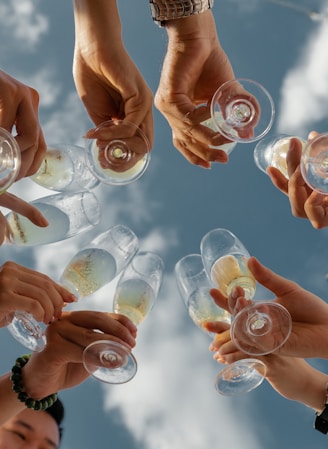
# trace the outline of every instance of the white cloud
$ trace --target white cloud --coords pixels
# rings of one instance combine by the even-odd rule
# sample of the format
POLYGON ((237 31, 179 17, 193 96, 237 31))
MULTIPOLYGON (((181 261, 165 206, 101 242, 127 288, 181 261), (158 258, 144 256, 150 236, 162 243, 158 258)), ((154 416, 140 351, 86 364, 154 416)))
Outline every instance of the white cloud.
POLYGON ((7 0, 2 0, 0 7, 0 26, 3 36, 10 35, 11 46, 15 45, 19 46, 20 50, 24 49, 26 51, 35 51, 35 47, 44 33, 48 32, 49 22, 46 16, 45 16, 38 11, 38 5, 41 1, 25 0, 7 0))
POLYGON ((278 128, 279 132, 292 133, 306 137, 309 131, 311 131, 319 121, 327 117, 328 113, 328 60, 325 56, 327 52, 328 30, 328 21, 323 21, 309 38, 299 59, 294 67, 288 71, 282 85, 281 92, 281 100, 280 109, 278 117, 278 128))

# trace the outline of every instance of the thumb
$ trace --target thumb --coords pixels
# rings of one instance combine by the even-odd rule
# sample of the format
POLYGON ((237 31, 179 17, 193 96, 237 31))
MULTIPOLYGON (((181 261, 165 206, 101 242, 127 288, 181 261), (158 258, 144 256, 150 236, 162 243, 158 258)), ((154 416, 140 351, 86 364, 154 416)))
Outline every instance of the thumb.
POLYGON ((272 292, 277 296, 282 296, 286 294, 291 291, 294 282, 283 277, 275 273, 271 270, 263 265, 254 257, 250 257, 248 261, 248 267, 254 276, 257 281, 263 286, 272 292))

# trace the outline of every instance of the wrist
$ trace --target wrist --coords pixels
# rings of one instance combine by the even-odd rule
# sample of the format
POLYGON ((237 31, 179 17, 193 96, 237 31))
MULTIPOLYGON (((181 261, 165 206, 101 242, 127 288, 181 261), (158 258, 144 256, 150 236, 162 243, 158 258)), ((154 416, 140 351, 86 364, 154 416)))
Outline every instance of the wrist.
POLYGON ((24 355, 21 357, 17 358, 15 364, 12 368, 12 371, 10 379, 12 383, 12 390, 17 394, 17 398, 20 402, 24 403, 26 407, 36 410, 44 410, 51 406, 56 402, 57 398, 57 393, 53 393, 47 396, 41 398, 33 396, 33 397, 29 394, 25 384, 24 383, 23 369, 30 359, 31 355, 24 355))
POLYGON ((166 21, 165 26, 169 40, 179 39, 180 40, 201 39, 215 38, 216 41, 217 39, 216 25, 211 9, 201 14, 188 17, 181 19, 174 19, 166 21))
POLYGON ((100 50, 103 48, 106 52, 113 47, 117 47, 122 41, 122 28, 118 8, 115 0, 98 0, 96 8, 93 0, 74 0, 74 13, 75 35, 75 46, 79 49, 80 53, 92 53, 100 50))
POLYGON ((191 16, 199 15, 212 8, 214 0, 149 0, 150 8, 152 17, 155 23, 156 23, 160 26, 166 26, 168 21, 178 19, 184 19, 191 16))

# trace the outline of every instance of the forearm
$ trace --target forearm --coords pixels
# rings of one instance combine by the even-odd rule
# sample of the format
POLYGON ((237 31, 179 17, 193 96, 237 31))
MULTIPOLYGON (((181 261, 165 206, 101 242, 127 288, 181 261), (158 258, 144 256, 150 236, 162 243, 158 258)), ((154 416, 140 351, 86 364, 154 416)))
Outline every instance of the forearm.
POLYGON ((265 357, 265 362, 267 366, 267 373, 266 378, 268 381, 277 392, 288 399, 299 402, 317 411, 321 412, 324 407, 325 399, 326 385, 328 381, 328 375, 314 368, 303 359, 290 357, 282 357, 273 355, 265 357))
POLYGON ((123 46, 122 39, 122 30, 119 12, 117 7, 116 0, 97 0, 97 3, 92 0, 73 0, 74 10, 75 36, 75 44, 82 53, 92 54, 96 54, 103 51, 116 53, 120 51, 121 46, 123 46))
POLYGON ((25 405, 17 399, 17 394, 12 391, 12 384, 10 378, 11 372, 1 376, 0 379, 0 401, 1 405, 0 410, 0 426, 9 419, 14 416, 25 408, 25 405))

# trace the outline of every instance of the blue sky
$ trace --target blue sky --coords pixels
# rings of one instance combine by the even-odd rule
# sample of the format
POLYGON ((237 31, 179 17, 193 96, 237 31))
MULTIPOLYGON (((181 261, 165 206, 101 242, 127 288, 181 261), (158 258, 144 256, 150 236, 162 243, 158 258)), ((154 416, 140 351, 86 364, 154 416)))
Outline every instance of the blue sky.
MULTIPOLYGON (((169 126, 159 112, 155 111, 155 142, 150 165, 146 174, 135 185, 116 188, 100 186, 94 191, 103 203, 102 222, 89 234, 46 246, 22 249, 7 245, 0 249, 0 264, 9 259, 39 270, 58 280, 64 265, 88 237, 114 224, 122 223, 131 227, 140 239, 142 249, 154 250, 163 257, 166 267, 165 277, 158 301, 150 316, 140 327, 135 354, 139 362, 139 371, 132 382, 119 386, 103 385, 91 379, 75 389, 62 393, 67 411, 62 449, 100 447, 140 449, 198 449, 207 447, 237 449, 318 449, 326 443, 326 438, 312 429, 314 412, 304 406, 282 398, 265 383, 253 393, 237 398, 225 398, 217 395, 212 384, 219 368, 208 350, 209 340, 190 320, 178 293, 173 274, 174 263, 186 254, 199 251, 200 238, 213 227, 226 227, 238 235, 250 252, 275 271, 294 280, 323 298, 327 298, 328 230, 314 230, 308 222, 292 217, 287 199, 271 185, 269 178, 257 169, 253 161, 253 144, 238 144, 231 155, 229 165, 214 165, 210 171, 189 165, 173 147, 169 126)), ((328 0, 291 0, 292 8, 272 0, 216 0, 214 11, 220 40, 232 63, 236 76, 252 78, 262 83, 272 94, 276 107, 276 117, 272 133, 283 132, 306 136, 310 130, 328 131, 328 21, 312 21, 304 11, 311 10, 327 12, 328 0)), ((1 68, 40 91, 40 117, 48 143, 62 142, 83 145, 82 137, 91 124, 76 94, 71 73, 73 45, 73 24, 71 1, 43 2, 39 0, 2 0, 0 7, 1 68)), ((123 26, 123 34, 126 46, 153 90, 157 87, 166 44, 166 33, 152 24, 147 1, 118 0, 123 26)), ((10 368, 14 359, 25 351, 9 334, 6 329, 1 329, 1 373, 10 368)), ((115 281, 83 302, 83 308, 110 310, 115 281)), ((29 200, 52 193, 33 184, 31 180, 22 180, 10 190, 29 200)), ((328 372, 328 363, 314 360, 315 365, 328 372)), ((259 286, 256 298, 271 298, 259 286)))

